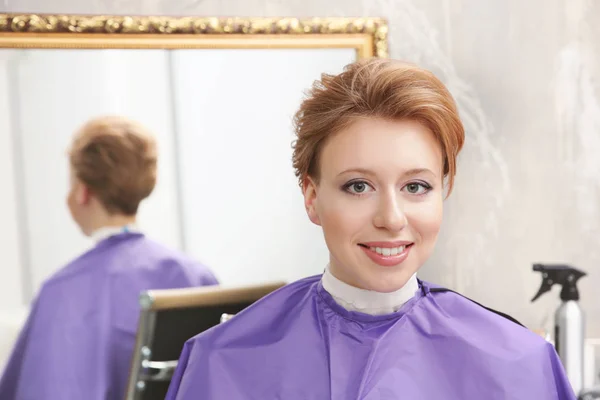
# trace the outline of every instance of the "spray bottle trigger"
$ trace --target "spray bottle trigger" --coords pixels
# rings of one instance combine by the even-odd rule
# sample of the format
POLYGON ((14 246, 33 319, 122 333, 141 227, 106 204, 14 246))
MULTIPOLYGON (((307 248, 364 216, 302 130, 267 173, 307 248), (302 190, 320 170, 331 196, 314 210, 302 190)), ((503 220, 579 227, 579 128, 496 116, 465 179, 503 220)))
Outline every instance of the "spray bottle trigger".
POLYGON ((531 302, 533 302, 539 298, 542 295, 547 292, 551 290, 552 286, 552 283, 548 282, 548 280, 544 279, 540 288, 536 295, 532 298, 531 302))

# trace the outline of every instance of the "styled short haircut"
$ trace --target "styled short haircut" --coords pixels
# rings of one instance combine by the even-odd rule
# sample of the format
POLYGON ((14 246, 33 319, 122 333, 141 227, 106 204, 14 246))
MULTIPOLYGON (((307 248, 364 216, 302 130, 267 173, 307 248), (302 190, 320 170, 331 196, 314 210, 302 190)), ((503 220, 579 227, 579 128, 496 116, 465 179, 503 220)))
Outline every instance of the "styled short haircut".
POLYGON ((85 184, 100 201, 107 211, 112 214, 136 215, 140 202, 151 194, 156 184, 157 164, 157 151, 155 139, 151 133, 138 123, 120 116, 106 116, 93 119, 84 124, 75 135, 69 153, 70 163, 76 177, 85 184))
POLYGON ((315 81, 307 96, 302 103, 294 118, 295 131, 297 138, 293 145, 293 168, 301 186, 307 177, 319 182, 319 156, 327 138, 348 126, 357 118, 371 117, 392 120, 413 120, 421 123, 433 132, 441 146, 443 155, 443 173, 448 185, 448 195, 452 191, 456 169, 456 159, 464 143, 464 129, 454 99, 443 83, 432 73, 414 65, 391 59, 372 58, 359 61, 349 65, 338 75, 323 74, 320 80, 315 81))

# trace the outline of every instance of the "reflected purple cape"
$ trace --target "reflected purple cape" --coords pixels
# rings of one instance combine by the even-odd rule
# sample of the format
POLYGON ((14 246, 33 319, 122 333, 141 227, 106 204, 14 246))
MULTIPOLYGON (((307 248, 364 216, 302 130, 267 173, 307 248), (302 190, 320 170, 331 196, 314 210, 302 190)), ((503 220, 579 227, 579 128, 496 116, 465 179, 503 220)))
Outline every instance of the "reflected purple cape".
POLYGON ((138 301, 140 290, 184 287, 217 284, 216 279, 207 268, 192 261, 176 251, 168 249, 138 233, 124 233, 107 239, 63 268, 45 283, 31 309, 30 315, 18 339, 0 382, 0 399, 15 400, 95 400, 120 399, 124 397, 135 339, 139 310, 138 301))
POLYGON ((453 292, 430 292, 428 284, 422 282, 420 291, 400 310, 393 314, 374 316, 347 311, 338 305, 320 284, 320 275, 293 283, 265 297, 230 320, 191 339, 185 345, 167 395, 167 400, 261 400, 265 399, 306 400, 374 400, 393 399, 428 400, 433 399, 456 400, 502 399, 521 400, 576 400, 553 346, 535 334, 453 292))

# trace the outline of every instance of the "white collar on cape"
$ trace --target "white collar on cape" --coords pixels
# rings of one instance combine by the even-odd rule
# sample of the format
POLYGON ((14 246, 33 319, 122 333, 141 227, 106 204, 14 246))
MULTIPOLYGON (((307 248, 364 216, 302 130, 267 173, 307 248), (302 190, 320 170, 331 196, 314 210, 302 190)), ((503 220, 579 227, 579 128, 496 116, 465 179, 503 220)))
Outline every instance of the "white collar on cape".
POLYGON ((412 276, 403 287, 396 291, 389 293, 383 293, 357 288, 349 285, 335 277, 330 271, 328 265, 322 277, 322 283, 323 287, 333 298, 342 307, 349 311, 355 311, 372 315, 378 315, 387 314, 395 312, 414 296, 419 289, 416 273, 412 276))
POLYGON ((140 231, 135 224, 131 224, 123 226, 118 226, 102 227, 91 233, 90 236, 96 243, 98 243, 112 236, 127 232, 140 232, 140 231))

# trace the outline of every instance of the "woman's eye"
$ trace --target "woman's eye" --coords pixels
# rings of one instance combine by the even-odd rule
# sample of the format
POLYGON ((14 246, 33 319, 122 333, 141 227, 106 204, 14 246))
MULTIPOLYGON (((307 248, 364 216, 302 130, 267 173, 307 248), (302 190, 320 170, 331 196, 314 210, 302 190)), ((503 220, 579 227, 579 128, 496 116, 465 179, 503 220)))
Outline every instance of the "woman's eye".
POLYGON ((422 183, 414 182, 415 183, 410 183, 405 186, 406 191, 411 194, 422 194, 430 190, 430 186, 426 185, 422 183))
POLYGON ((366 182, 358 181, 356 182, 352 182, 346 185, 346 190, 352 194, 361 194, 369 191, 372 188, 366 182))
POLYGON ((365 191, 367 187, 368 186, 364 183, 362 182, 352 183, 351 188, 357 193, 361 193, 365 191))

